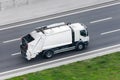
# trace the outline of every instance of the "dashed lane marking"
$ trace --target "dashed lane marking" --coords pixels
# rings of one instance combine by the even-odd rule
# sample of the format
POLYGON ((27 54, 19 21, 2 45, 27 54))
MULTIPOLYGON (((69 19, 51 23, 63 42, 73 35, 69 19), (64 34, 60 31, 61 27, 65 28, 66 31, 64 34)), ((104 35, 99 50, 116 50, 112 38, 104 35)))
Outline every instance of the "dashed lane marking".
POLYGON ((20 55, 20 52, 18 52, 16 53, 10 55, 12 56, 20 55))
POLYGON ((101 19, 89 22, 91 23, 91 24, 100 22, 112 19, 112 17, 108 17, 108 18, 101 19))
POLYGON ((100 34, 103 35, 108 34, 120 31, 120 29, 115 29, 117 30, 114 30, 102 33, 100 34))
POLYGON ((7 43, 17 41, 21 39, 19 38, 14 39, 5 41, 1 42, 3 43, 7 43))

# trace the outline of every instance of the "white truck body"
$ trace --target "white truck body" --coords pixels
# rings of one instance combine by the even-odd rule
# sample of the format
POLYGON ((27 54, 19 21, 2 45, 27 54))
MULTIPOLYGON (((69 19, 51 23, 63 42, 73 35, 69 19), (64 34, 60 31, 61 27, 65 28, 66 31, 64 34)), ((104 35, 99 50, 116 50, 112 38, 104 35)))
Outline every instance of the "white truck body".
POLYGON ((71 47, 75 47, 78 43, 83 42, 88 42, 84 44, 87 45, 88 45, 89 39, 88 33, 86 28, 85 26, 80 24, 80 23, 67 24, 63 23, 57 23, 55 24, 49 25, 46 27, 42 27, 35 30, 26 36, 25 35, 22 39, 21 48, 21 54, 23 54, 27 60, 31 60, 31 59, 36 57, 38 55, 43 53, 43 51, 52 50, 53 53, 53 50, 55 55, 55 52, 60 52, 64 51, 63 49, 65 49, 68 44, 71 47), (81 36, 81 32, 79 31, 85 31, 83 32, 87 34, 85 36, 81 36), (23 46, 27 45, 27 48, 26 48, 23 46), (61 50, 62 48, 62 51, 59 50, 61 50))

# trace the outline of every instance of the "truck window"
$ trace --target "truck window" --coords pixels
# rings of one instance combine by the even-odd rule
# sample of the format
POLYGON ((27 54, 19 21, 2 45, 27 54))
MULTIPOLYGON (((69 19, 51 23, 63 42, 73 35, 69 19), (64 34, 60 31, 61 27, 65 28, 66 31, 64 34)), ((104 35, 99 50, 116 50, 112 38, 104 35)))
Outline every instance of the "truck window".
POLYGON ((25 45, 26 43, 25 39, 23 37, 22 39, 22 45, 25 45))
POLYGON ((80 33, 80 35, 85 37, 88 36, 88 32, 85 30, 81 30, 80 33))
POLYGON ((24 37, 22 38, 24 38, 23 41, 25 39, 27 42, 28 43, 34 40, 34 38, 29 34, 27 35, 24 37))

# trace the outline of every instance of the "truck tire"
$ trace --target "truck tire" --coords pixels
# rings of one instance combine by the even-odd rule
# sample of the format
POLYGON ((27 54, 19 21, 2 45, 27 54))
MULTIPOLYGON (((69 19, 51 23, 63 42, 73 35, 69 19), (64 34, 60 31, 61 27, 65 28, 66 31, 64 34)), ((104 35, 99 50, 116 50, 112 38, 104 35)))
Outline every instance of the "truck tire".
POLYGON ((47 59, 52 58, 54 54, 54 51, 50 50, 45 51, 43 53, 43 57, 47 59))
POLYGON ((84 49, 85 47, 86 46, 82 43, 78 43, 76 46, 76 50, 79 51, 84 49))

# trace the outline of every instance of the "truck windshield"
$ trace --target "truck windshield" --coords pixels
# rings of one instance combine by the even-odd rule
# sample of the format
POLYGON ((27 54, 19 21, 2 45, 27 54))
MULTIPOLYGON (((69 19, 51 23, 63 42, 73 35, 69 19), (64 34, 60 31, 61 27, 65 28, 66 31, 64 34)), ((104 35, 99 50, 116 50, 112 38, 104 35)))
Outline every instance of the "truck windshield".
POLYGON ((28 43, 34 40, 34 38, 29 34, 23 37, 23 42, 26 41, 28 42, 26 43, 28 43))
POLYGON ((88 36, 88 31, 86 30, 81 30, 80 33, 80 35, 85 37, 88 36))

